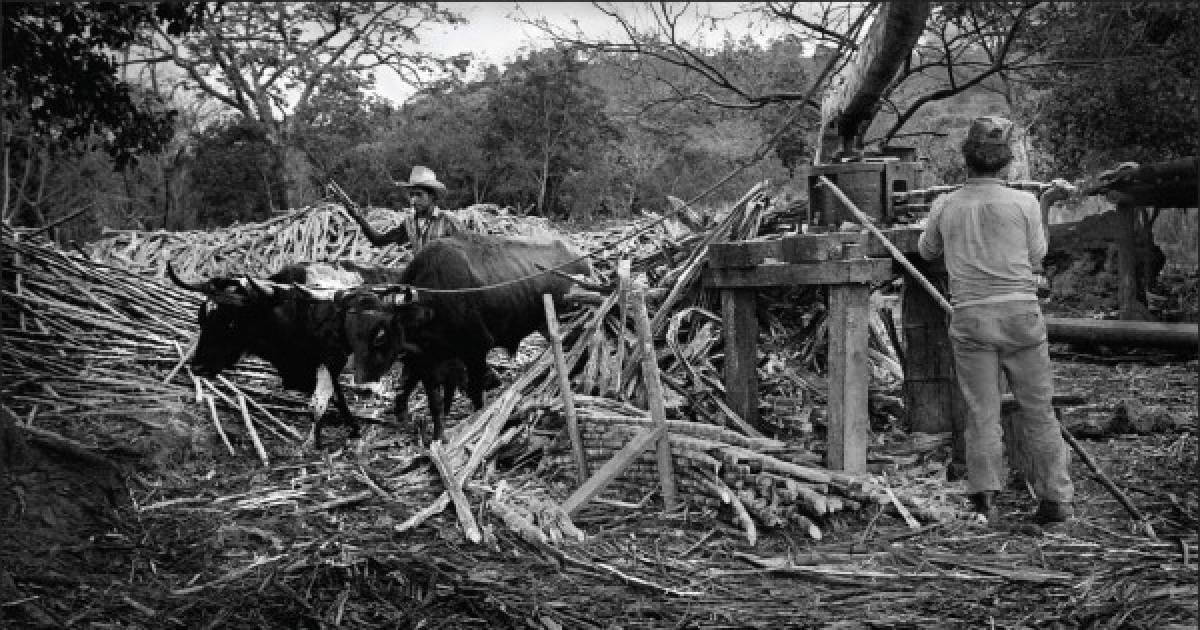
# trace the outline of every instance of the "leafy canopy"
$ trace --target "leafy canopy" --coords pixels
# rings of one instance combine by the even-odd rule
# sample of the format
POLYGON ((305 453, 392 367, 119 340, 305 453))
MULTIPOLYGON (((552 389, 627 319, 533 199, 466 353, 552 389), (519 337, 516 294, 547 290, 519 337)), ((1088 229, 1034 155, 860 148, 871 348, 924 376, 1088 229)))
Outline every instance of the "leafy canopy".
POLYGON ((117 54, 135 42, 141 28, 154 24, 179 35, 203 20, 204 4, 164 3, 156 4, 44 3, 6 3, 3 9, 2 57, 5 61, 0 80, 3 86, 2 109, 8 137, 17 125, 31 137, 46 143, 52 148, 63 149, 95 135, 114 160, 117 168, 122 169, 139 155, 158 151, 171 139, 175 114, 156 96, 145 94, 119 79, 117 54))

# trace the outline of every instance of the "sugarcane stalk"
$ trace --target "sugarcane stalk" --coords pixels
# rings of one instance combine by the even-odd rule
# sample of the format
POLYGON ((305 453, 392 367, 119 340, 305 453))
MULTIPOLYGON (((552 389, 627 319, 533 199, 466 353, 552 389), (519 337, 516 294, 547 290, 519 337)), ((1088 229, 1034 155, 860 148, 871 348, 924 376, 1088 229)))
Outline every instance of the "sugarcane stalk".
POLYGON ((429 455, 437 471, 443 480, 443 484, 457 513, 458 519, 468 540, 477 544, 481 542, 482 536, 471 511, 470 506, 462 490, 461 482, 454 473, 446 457, 440 440, 434 440, 429 446, 429 455))
POLYGON ((204 398, 207 403, 211 418, 218 434, 222 440, 231 456, 236 454, 222 426, 213 401, 213 397, 209 396, 204 398))

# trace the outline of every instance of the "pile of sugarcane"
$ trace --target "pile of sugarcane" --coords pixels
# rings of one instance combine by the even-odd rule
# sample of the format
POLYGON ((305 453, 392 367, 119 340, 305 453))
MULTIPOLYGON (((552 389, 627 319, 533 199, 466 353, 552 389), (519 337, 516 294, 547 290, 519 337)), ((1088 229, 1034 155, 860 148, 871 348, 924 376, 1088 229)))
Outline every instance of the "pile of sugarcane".
POLYGON ((64 251, 44 241, 25 242, 6 236, 0 245, 4 270, 2 311, 4 351, 0 360, 0 389, 7 410, 31 423, 38 418, 100 417, 136 420, 152 428, 163 428, 166 418, 180 414, 191 402, 198 403, 201 417, 207 417, 226 436, 216 408, 231 410, 256 440, 258 428, 287 441, 299 441, 304 434, 279 416, 304 410, 304 401, 273 386, 277 378, 266 363, 248 358, 238 368, 214 380, 192 378, 183 362, 196 331, 195 319, 201 298, 169 283, 84 258, 80 253, 64 251))
MULTIPOLYGON (((195 421, 211 423, 232 454, 235 442, 267 463, 271 436, 293 445, 304 435, 288 421, 306 412, 301 399, 275 389, 270 368, 253 359, 215 381, 192 377, 183 360, 196 333, 194 317, 200 299, 158 278, 168 260, 191 277, 225 273, 269 273, 290 262, 350 257, 380 264, 398 252, 371 253, 343 211, 333 204, 215 233, 122 233, 92 248, 99 257, 131 267, 126 269, 42 244, 4 240, 6 266, 4 328, 7 344, 0 368, 5 396, 16 416, 88 414, 122 416, 136 410, 140 419, 196 403, 195 421)), ((670 444, 679 464, 682 489, 703 504, 728 506, 751 538, 755 522, 769 527, 793 522, 819 538, 821 517, 879 503, 884 496, 870 480, 817 470, 815 454, 780 450, 781 443, 761 437, 726 405, 720 374, 720 318, 707 308, 716 296, 699 285, 709 243, 756 238, 770 209, 763 183, 753 188, 714 225, 673 237, 671 253, 659 247, 668 230, 661 226, 636 232, 636 225, 576 239, 583 247, 602 244, 627 255, 628 266, 606 258, 597 267, 600 282, 621 290, 577 295, 578 309, 562 318, 563 368, 572 375, 571 387, 585 403, 581 410, 589 457, 598 463, 645 421, 647 390, 641 368, 643 349, 630 317, 629 293, 645 295, 667 411, 672 415, 670 444)), ((440 494, 396 529, 404 532, 455 502, 460 516, 471 513, 470 501, 485 502, 488 512, 528 539, 576 538, 570 519, 546 508, 549 500, 527 501, 528 487, 499 501, 495 487, 474 480, 482 469, 494 467, 497 452, 525 447, 532 432, 562 414, 562 393, 554 356, 547 350, 526 366, 518 379, 482 409, 452 427, 436 458, 439 481, 428 470, 347 471, 347 486, 361 485, 361 490, 329 492, 338 485, 313 483, 307 491, 290 479, 263 487, 224 508, 249 509, 286 505, 305 512, 370 500, 395 500, 416 488, 440 494)), ((545 229, 537 223, 477 213, 481 231, 518 234, 545 229)), ((637 464, 616 484, 650 489, 643 464, 637 464)), ((926 518, 935 512, 906 499, 895 499, 926 518)), ((372 222, 385 230, 387 215, 371 215, 372 222)))
MULTIPOLYGON (((956 508, 897 489, 889 490, 873 477, 823 469, 817 455, 770 438, 750 437, 728 428, 672 419, 667 423, 674 472, 680 495, 691 505, 716 509, 744 531, 749 543, 754 544, 759 524, 769 528, 791 526, 819 541, 823 536, 821 527, 832 515, 855 513, 865 507, 883 506, 890 510, 906 510, 920 520, 943 520, 955 516, 956 508)), ((653 421, 648 412, 612 399, 576 395, 576 413, 583 432, 589 464, 594 472, 653 421)), ((647 451, 608 487, 616 498, 635 499, 658 485, 659 475, 654 452, 647 451)), ((568 471, 574 467, 568 453, 559 450, 542 461, 543 471, 568 471)), ((561 413, 561 404, 551 405, 548 410, 561 413)))
MULTIPOLYGON (((697 504, 712 506, 726 505, 751 542, 757 538, 757 526, 797 525, 814 539, 822 536, 819 524, 832 514, 854 512, 868 506, 888 506, 916 524, 915 517, 934 521, 954 517, 953 505, 932 504, 876 483, 871 477, 824 470, 815 466, 816 454, 786 449, 783 442, 747 435, 754 431, 724 404, 716 369, 711 362, 714 332, 707 324, 720 322, 711 312, 683 332, 680 315, 699 311, 699 272, 709 242, 735 240, 755 233, 763 212, 762 188, 752 189, 719 224, 703 235, 686 260, 652 286, 640 282, 641 290, 658 302, 649 326, 655 340, 667 337, 666 347, 654 346, 665 389, 676 391, 676 412, 688 411, 713 423, 676 420, 668 422, 669 446, 682 491, 697 504), (716 413, 704 413, 702 403, 716 402, 716 413)), ((559 370, 576 375, 571 385, 586 455, 594 471, 652 422, 646 410, 649 393, 638 350, 642 347, 624 309, 617 306, 624 292, 615 291, 563 323, 559 339, 565 339, 562 364, 557 366, 551 352, 544 352, 518 380, 483 410, 458 426, 445 450, 448 489, 472 477, 484 461, 484 455, 506 448, 545 417, 565 414, 559 370)), ((654 455, 647 451, 612 486, 634 492, 652 490, 659 481, 654 455)), ((398 529, 405 530, 454 503, 464 530, 472 529, 466 491, 456 499, 449 490, 398 529)), ((559 439, 559 450, 551 449, 546 462, 571 467, 559 439)))
MULTIPOLYGON (((367 264, 392 265, 410 258, 410 247, 393 245, 376 248, 362 235, 362 231, 339 203, 324 203, 287 212, 258 223, 241 224, 212 230, 166 231, 104 230, 105 237, 86 246, 90 259, 130 270, 162 276, 168 261, 184 277, 202 277, 237 274, 267 276, 291 262, 348 260, 367 264)), ((492 215, 473 206, 454 212, 465 228, 472 231, 506 235, 520 235, 545 230, 545 221, 492 215)), ((376 231, 383 233, 400 225, 400 213, 385 208, 367 208, 360 211, 376 231)))

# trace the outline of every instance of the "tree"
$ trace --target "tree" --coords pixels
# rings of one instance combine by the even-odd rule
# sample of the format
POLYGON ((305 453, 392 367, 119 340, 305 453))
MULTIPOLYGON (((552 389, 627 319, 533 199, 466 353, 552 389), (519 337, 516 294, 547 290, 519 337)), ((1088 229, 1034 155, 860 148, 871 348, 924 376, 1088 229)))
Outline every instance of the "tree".
POLYGON ((1068 73, 1061 68, 1049 68, 1038 77, 1035 85, 1045 93, 1036 144, 1050 155, 1052 168, 1070 177, 1091 174, 1127 161, 1154 162, 1194 155, 1200 143, 1200 123, 1195 116, 1200 100, 1200 74, 1196 66, 1196 50, 1200 48, 1200 15, 1188 5, 1168 3, 1128 2, 1118 3, 1055 5, 1056 13, 1047 20, 1044 28, 1063 34, 1060 42, 1054 45, 1052 55, 1064 59, 1087 59, 1094 62, 1068 73))
POLYGON ((198 197, 197 222, 201 227, 210 228, 229 225, 241 221, 260 221, 269 217, 272 207, 269 189, 263 183, 270 177, 274 159, 261 125, 237 115, 222 122, 211 125, 197 137, 194 161, 188 183, 198 197))
POLYGON ((396 166, 402 176, 407 176, 407 168, 417 164, 429 166, 449 188, 441 202, 447 208, 489 201, 499 176, 500 166, 485 150, 485 139, 492 126, 489 111, 491 96, 501 71, 493 65, 483 68, 483 78, 466 84, 454 78, 431 86, 406 102, 400 113, 401 125, 391 143, 393 150, 388 163, 396 166))
MULTIPOLYGON (((941 129, 913 129, 918 114, 934 103, 977 90, 1003 90, 1003 81, 1024 81, 1049 68, 1073 67, 1090 61, 1053 56, 1058 37, 1051 28, 1034 28, 1046 22, 1060 3, 1023 2, 952 2, 935 4, 923 34, 911 55, 881 95, 877 119, 860 141, 885 146, 899 138, 945 135, 941 129)), ((527 19, 559 42, 589 50, 627 53, 626 67, 666 85, 669 100, 699 103, 732 110, 759 110, 790 102, 793 117, 784 119, 802 128, 821 107, 816 96, 832 77, 830 71, 809 72, 789 78, 756 72, 756 65, 741 66, 696 44, 692 25, 716 22, 695 4, 643 3, 640 9, 628 4, 594 3, 624 34, 614 40, 596 39, 539 21, 527 19)), ((862 45, 866 25, 879 3, 820 4, 797 2, 771 2, 750 6, 745 10, 776 26, 791 28, 803 50, 813 50, 839 67, 862 45)), ((797 128, 779 136, 797 140, 797 128)), ((1066 2, 1085 12, 1091 5, 1066 2)))
POLYGON ((296 110, 308 107, 320 88, 332 77, 355 77, 369 84, 374 70, 387 65, 412 82, 419 82, 421 74, 437 69, 464 68, 467 58, 446 59, 411 50, 421 29, 435 23, 460 23, 463 19, 431 2, 350 3, 226 3, 196 32, 177 39, 161 29, 148 44, 155 53, 144 62, 170 61, 184 70, 192 87, 218 100, 241 115, 247 121, 259 125, 271 159, 268 179, 270 204, 278 209, 289 207, 286 171, 289 144, 296 131, 296 110))
MULTIPOLYGON (((705 46, 697 34, 697 25, 716 24, 720 21, 693 3, 644 3, 640 10, 628 4, 593 3, 616 24, 624 36, 613 40, 592 39, 578 29, 572 32, 539 20, 525 20, 551 36, 557 43, 604 54, 604 59, 620 68, 643 93, 641 116, 661 118, 665 112, 703 122, 703 108, 755 120, 763 129, 761 138, 790 172, 812 153, 806 137, 815 129, 819 90, 854 41, 869 13, 859 6, 808 5, 804 3, 775 3, 751 6, 748 11, 759 14, 760 18, 798 27, 794 33, 762 46, 749 37, 737 39, 727 35, 719 46, 705 46), (819 54, 810 56, 803 53, 813 47, 819 54)), ((768 154, 767 150, 756 150, 728 165, 741 173, 768 154)))
POLYGON ((536 207, 543 216, 569 212, 557 197, 564 178, 572 172, 585 168, 590 157, 616 135, 604 112, 604 101, 600 92, 582 80, 581 73, 585 63, 574 49, 560 48, 530 54, 511 63, 488 98, 489 130, 484 142, 485 151, 499 158, 510 170, 511 182, 532 184, 536 207))
POLYGON ((384 158, 388 142, 381 142, 381 138, 393 137, 396 114, 395 107, 388 101, 367 91, 368 83, 355 75, 337 74, 326 78, 308 102, 295 108, 296 128, 291 141, 311 166, 311 185, 318 190, 330 181, 336 182, 353 198, 369 205, 385 205, 397 198, 384 158))
POLYGON ((139 89, 119 79, 119 54, 135 42, 140 30, 151 25, 176 35, 198 25, 205 16, 205 5, 165 2, 156 4, 127 4, 108 6, 78 3, 7 3, 3 5, 3 69, 0 73, 3 95, 0 102, 3 112, 3 161, 5 181, 2 219, 7 223, 42 225, 49 219, 45 186, 55 158, 78 157, 96 149, 106 152, 117 170, 131 165, 137 156, 159 151, 171 138, 175 113, 155 94, 139 89))

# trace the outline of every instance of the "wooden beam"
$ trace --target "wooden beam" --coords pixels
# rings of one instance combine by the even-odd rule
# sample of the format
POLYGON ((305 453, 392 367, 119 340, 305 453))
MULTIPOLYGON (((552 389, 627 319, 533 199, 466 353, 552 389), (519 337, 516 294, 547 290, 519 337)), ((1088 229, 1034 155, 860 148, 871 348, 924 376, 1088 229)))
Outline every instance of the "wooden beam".
POLYGON ((554 305, 554 300, 552 294, 542 294, 547 327, 548 339, 553 352, 564 409, 564 415, 572 448, 579 483, 583 483, 590 475, 582 438, 577 419, 572 387, 562 346, 557 314, 554 305))
POLYGON ((758 326, 755 307, 755 291, 746 289, 722 289, 721 295, 725 365, 724 376, 727 397, 732 408, 746 423, 753 425, 757 423, 758 415, 757 342, 758 326))
POLYGON ((562 504, 562 509, 571 516, 583 505, 596 496, 616 478, 622 474, 650 445, 666 436, 665 426, 655 425, 645 429, 637 434, 562 504))
POLYGON ((1197 323, 1174 323, 1114 320, 1097 320, 1089 318, 1063 318, 1047 317, 1046 321, 1049 340, 1053 342, 1084 343, 1172 349, 1195 354, 1200 338, 1197 323))
POLYGON ((656 426, 662 430, 662 434, 657 443, 657 463, 666 512, 674 511, 678 505, 672 459, 668 437, 664 395, 657 362, 657 355, 654 346, 650 320, 642 292, 636 290, 632 296, 633 307, 636 320, 639 340, 642 346, 642 374, 647 396, 647 407, 656 426))
POLYGON ((783 262, 783 240, 750 241, 718 242, 710 244, 707 253, 708 263, 711 268, 737 268, 754 267, 772 258, 783 262))
POLYGON ((748 269, 709 269, 703 277, 708 288, 744 288, 806 284, 839 284, 885 282, 893 277, 892 260, 881 258, 862 258, 857 260, 824 262, 805 264, 782 264, 762 265, 748 269))
POLYGON ((828 369, 829 373, 827 446, 826 464, 829 469, 863 473, 866 469, 866 450, 869 427, 867 396, 870 373, 870 364, 867 353, 869 306, 869 286, 847 284, 830 286, 828 325, 828 369))

